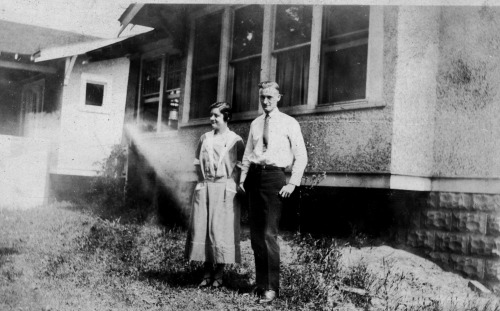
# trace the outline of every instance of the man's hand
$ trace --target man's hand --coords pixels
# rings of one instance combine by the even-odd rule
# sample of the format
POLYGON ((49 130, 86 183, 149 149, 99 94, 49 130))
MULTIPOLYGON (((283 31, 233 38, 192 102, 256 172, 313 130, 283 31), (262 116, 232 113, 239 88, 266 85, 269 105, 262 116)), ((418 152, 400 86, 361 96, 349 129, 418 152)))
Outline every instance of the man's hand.
POLYGON ((294 190, 296 186, 293 184, 288 184, 284 186, 283 186, 279 193, 281 197, 286 198, 290 197, 294 190))

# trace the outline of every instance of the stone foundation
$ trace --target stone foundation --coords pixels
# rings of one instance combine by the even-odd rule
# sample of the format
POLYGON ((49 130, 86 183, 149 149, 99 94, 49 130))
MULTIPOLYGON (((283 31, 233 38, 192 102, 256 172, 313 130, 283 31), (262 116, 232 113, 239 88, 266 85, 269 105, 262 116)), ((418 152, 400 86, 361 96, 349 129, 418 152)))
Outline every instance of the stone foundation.
MULTIPOLYGON (((469 278, 477 279, 497 292, 500 292, 500 194, 480 194, 437 192, 426 193, 407 193, 395 200, 396 208, 407 211, 400 214, 407 217, 408 229, 401 229, 399 235, 409 246, 423 249, 426 255, 444 267, 458 272, 469 278)), ((405 217, 400 217, 404 221, 405 217)))

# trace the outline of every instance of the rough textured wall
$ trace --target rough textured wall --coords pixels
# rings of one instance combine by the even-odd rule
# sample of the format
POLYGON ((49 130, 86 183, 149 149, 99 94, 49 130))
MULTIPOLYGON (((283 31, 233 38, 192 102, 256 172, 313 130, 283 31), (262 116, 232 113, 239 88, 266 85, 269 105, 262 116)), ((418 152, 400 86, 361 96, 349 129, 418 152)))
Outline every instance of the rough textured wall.
POLYGON ((383 79, 383 101, 386 106, 382 108, 374 108, 363 110, 355 110, 315 115, 300 116, 296 117, 300 123, 308 149, 309 159, 307 171, 350 172, 389 172, 391 159, 392 115, 394 100, 394 86, 396 82, 394 78, 395 64, 398 57, 396 53, 397 39, 397 29, 398 7, 386 6, 384 10, 384 42, 379 43, 384 45, 384 53, 383 72, 378 78, 383 79))
POLYGON ((433 147, 434 143, 434 127, 436 99, 436 77, 439 47, 439 27, 440 7, 423 7, 403 6, 399 8, 398 23, 398 38, 395 93, 391 173, 403 175, 430 176, 432 172, 434 159, 433 147))
POLYGON ((500 103, 500 7, 447 7, 442 9, 442 21, 440 31, 440 57, 438 78, 435 155, 435 174, 439 176, 454 177, 500 177, 500 103))
POLYGON ((399 237, 410 246, 419 248, 429 257, 441 265, 460 273, 469 278, 477 279, 489 286, 497 292, 500 290, 500 230, 499 214, 500 204, 500 195, 475 193, 431 192, 420 192, 396 191, 392 197, 399 224, 399 237))
POLYGON ((103 61, 81 65, 82 59, 78 58, 70 78, 69 84, 64 87, 61 115, 60 147, 59 148, 57 173, 84 175, 92 175, 99 168, 95 163, 103 160, 109 156, 112 146, 121 143, 123 129, 129 69, 129 60, 125 58, 103 61), (85 85, 82 81, 82 74, 89 74, 99 79, 95 81, 107 81, 107 92, 102 107, 93 106, 89 108, 85 103, 85 85))

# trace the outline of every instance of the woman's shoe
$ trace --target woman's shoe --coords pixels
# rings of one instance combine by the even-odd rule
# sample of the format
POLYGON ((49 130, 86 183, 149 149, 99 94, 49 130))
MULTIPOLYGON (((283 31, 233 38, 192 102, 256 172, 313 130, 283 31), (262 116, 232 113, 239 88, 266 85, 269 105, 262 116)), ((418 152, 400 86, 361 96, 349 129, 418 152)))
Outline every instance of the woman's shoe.
POLYGON ((217 288, 219 288, 223 286, 223 283, 222 278, 218 278, 214 280, 212 284, 212 287, 217 288))
POLYGON ((205 287, 208 287, 212 282, 211 278, 209 277, 205 277, 202 281, 202 282, 197 286, 201 288, 205 287))

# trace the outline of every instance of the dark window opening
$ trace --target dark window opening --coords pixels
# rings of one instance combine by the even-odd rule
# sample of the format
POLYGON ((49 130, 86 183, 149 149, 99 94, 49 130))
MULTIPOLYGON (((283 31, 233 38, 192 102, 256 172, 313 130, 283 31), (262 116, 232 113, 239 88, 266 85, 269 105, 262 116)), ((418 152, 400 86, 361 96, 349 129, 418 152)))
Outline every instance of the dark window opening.
POLYGON ((86 92, 85 103, 86 105, 95 106, 103 106, 104 92, 105 85, 87 82, 86 87, 86 92))
POLYGON ((198 19, 195 24, 195 30, 193 64, 193 78, 190 108, 190 119, 195 119, 209 116, 208 107, 217 100, 218 79, 219 59, 220 50, 222 14, 219 12, 217 13, 208 15, 198 19))
POLYGON ((312 6, 302 5, 278 5, 276 13, 275 39, 274 46, 274 54, 276 58, 276 82, 280 85, 280 89, 284 96, 282 97, 280 106, 285 107, 303 105, 307 104, 307 98, 309 78, 310 52, 312 17, 312 6))
POLYGON ((362 99, 366 98, 366 79, 368 48, 369 6, 325 6, 324 9, 323 31, 321 53, 320 104, 329 104, 338 102, 362 99))
POLYGON ((258 5, 250 5, 237 10, 236 9, 233 27, 231 68, 233 77, 232 84, 232 99, 232 103, 233 112, 243 112, 257 110, 259 104, 257 86, 260 81, 263 26, 264 10, 262 6, 258 5))

